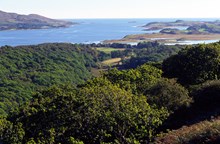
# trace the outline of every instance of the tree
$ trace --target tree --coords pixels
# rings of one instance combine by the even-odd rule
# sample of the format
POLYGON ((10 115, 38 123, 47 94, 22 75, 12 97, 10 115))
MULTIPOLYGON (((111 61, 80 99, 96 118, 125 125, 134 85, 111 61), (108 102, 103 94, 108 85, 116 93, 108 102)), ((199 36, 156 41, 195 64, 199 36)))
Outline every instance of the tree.
POLYGON ((182 107, 190 106, 188 105, 192 102, 192 98, 189 97, 188 92, 184 87, 177 83, 173 80, 162 78, 164 79, 159 80, 158 83, 153 86, 146 94, 148 98, 148 101, 151 105, 155 104, 160 107, 165 107, 170 111, 168 112, 172 113, 182 107))
POLYGON ((220 107, 219 103, 220 101, 220 80, 216 80, 212 81, 208 81, 204 83, 195 90, 192 93, 193 99, 194 97, 194 102, 193 106, 198 109, 200 110, 215 111, 215 109, 219 109, 220 107))
POLYGON ((178 78, 178 81, 182 84, 186 85, 191 84, 196 84, 204 82, 207 80, 211 80, 218 79, 219 77, 220 47, 220 43, 215 43, 217 44, 202 45, 198 45, 194 47, 188 48, 186 48, 182 50, 176 55, 172 56, 164 61, 162 66, 163 68, 164 76, 171 78, 178 78))
POLYGON ((84 103, 80 111, 81 119, 77 120, 83 128, 74 129, 79 132, 75 137, 82 140, 86 143, 90 143, 111 142, 117 141, 120 143, 128 143, 134 141, 138 141, 142 143, 145 143, 150 140, 155 133, 155 129, 159 126, 168 115, 167 111, 164 109, 155 109, 149 106, 145 96, 136 96, 132 94, 113 85, 106 85, 102 86, 86 87, 81 89, 79 95, 82 96, 80 101, 84 103))
POLYGON ((122 70, 120 71, 116 69, 113 69, 107 72, 103 73, 103 77, 106 78, 114 84, 117 84, 122 88, 126 90, 131 90, 133 94, 142 94, 158 81, 161 77, 162 71, 156 67, 145 64, 144 65, 137 67, 139 68, 127 70, 122 70))
POLYGON ((0 115, 6 115, 13 109, 17 106, 31 99, 31 93, 43 88, 48 88, 49 86, 69 83, 78 84, 82 83, 86 80, 92 77, 92 75, 90 71, 91 67, 96 67, 96 64, 98 57, 97 51, 93 49, 86 46, 81 46, 77 44, 57 43, 52 43, 48 44, 44 44, 28 46, 21 46, 13 47, 5 46, 0 48, 0 109, 0 115))
POLYGON ((19 123, 14 123, 14 124, 6 119, 4 118, 0 118, 0 144, 1 142, 1 141, 5 143, 16 144, 21 144, 24 136, 25 134, 22 124, 23 123, 17 122, 19 123))
POLYGON ((157 109, 152 107, 148 104, 145 96, 137 96, 128 91, 126 91, 104 80, 100 80, 103 85, 95 85, 95 83, 100 83, 98 78, 95 82, 82 86, 78 89, 70 86, 65 86, 61 88, 53 87, 35 95, 33 100, 20 108, 16 113, 11 114, 3 125, 5 125, 4 130, 13 132, 8 133, 7 137, 3 137, 3 141, 10 144, 12 139, 18 143, 94 143, 109 143, 113 142, 124 143, 132 143, 136 142, 143 143, 149 142, 155 135, 156 128, 161 125, 164 120, 168 117, 168 112, 165 108, 157 109))

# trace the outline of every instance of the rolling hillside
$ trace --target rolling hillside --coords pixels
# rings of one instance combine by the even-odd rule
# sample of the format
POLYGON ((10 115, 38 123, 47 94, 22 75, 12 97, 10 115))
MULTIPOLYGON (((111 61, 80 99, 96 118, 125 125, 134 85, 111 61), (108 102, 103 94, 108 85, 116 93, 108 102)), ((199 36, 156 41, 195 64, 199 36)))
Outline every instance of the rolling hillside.
POLYGON ((66 27, 70 26, 74 23, 70 22, 64 21, 47 18, 46 17, 35 14, 26 15, 22 15, 14 13, 9 13, 1 11, 0 12, 0 30, 4 30, 19 29, 42 29, 51 28, 66 27))

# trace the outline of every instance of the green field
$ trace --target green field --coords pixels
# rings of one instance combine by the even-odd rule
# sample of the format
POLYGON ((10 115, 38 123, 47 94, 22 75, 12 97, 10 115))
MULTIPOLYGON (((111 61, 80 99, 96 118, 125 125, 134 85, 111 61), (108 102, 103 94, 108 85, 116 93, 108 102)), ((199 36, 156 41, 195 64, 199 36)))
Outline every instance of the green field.
POLYGON ((109 54, 113 51, 123 51, 126 49, 122 48, 112 48, 108 47, 110 48, 106 47, 97 47, 96 50, 104 52, 108 54, 109 54))
POLYGON ((121 60, 121 58, 111 58, 113 59, 109 59, 102 62, 102 64, 107 65, 113 65, 118 64, 121 60))

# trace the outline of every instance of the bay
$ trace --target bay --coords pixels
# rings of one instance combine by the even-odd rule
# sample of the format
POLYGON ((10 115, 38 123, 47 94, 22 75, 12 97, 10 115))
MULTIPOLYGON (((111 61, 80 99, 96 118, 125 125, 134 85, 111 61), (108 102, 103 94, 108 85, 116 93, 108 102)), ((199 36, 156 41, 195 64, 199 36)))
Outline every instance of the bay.
MULTIPOLYGON (((14 30, 0 31, 0 46, 9 45, 13 46, 22 45, 28 45, 44 43, 55 42, 79 43, 98 43, 107 40, 116 39, 120 39, 127 35, 132 34, 152 33, 158 31, 144 31, 142 26, 150 22, 164 22, 181 20, 177 18, 173 19, 155 19, 70 19, 68 21, 79 23, 68 28, 46 29, 24 30, 14 30)), ((218 19, 180 19, 183 20, 208 21, 213 21, 218 19)))

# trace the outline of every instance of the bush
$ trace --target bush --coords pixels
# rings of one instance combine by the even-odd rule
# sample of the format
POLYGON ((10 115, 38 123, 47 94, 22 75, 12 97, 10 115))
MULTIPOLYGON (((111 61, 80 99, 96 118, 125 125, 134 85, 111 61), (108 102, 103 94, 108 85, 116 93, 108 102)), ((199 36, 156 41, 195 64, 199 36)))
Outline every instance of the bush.
POLYGON ((216 108, 214 109, 220 108, 219 101, 220 103, 220 80, 217 80, 213 81, 209 81, 204 83, 192 93, 195 103, 194 101, 194 105, 193 103, 194 107, 198 107, 198 109, 208 110, 209 109, 216 108))
POLYGON ((189 105, 192 101, 193 100, 189 97, 188 92, 184 87, 177 83, 176 82, 175 80, 171 80, 163 78, 164 79, 159 80, 158 83, 153 86, 146 94, 147 96, 148 94, 148 102, 153 105, 154 104, 155 104, 160 107, 164 107, 168 109, 171 112, 173 112, 177 110, 182 107, 189 106, 189 105))

